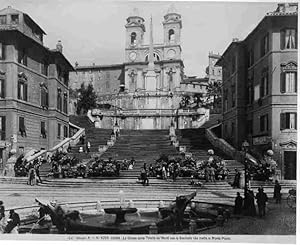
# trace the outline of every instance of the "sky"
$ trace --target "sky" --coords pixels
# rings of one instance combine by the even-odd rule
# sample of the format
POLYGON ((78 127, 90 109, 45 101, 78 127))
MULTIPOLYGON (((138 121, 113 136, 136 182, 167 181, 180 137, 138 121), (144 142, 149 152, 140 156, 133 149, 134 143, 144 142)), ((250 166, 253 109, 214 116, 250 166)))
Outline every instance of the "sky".
MULTIPOLYGON (((67 0, 0 0, 0 9, 10 6, 31 16, 47 34, 44 39, 44 45, 50 48, 55 48, 57 41, 61 39, 63 46, 63 52, 67 59, 74 65, 76 61, 81 65, 99 65, 122 64, 125 59, 125 30, 126 18, 132 13, 134 8, 138 8, 139 13, 145 20, 146 31, 149 30, 150 16, 153 18, 153 25, 154 43, 163 43, 163 29, 162 25, 163 17, 172 3, 182 18, 182 30, 181 35, 182 57, 185 67, 185 75, 205 77, 205 69, 208 65, 208 55, 209 51, 222 54, 230 44, 233 38, 243 39, 251 32, 264 16, 268 12, 274 11, 277 6, 276 2, 228 2, 164 1, 135 1, 67 0)), ((149 39, 149 31, 145 35, 145 44, 149 39)))

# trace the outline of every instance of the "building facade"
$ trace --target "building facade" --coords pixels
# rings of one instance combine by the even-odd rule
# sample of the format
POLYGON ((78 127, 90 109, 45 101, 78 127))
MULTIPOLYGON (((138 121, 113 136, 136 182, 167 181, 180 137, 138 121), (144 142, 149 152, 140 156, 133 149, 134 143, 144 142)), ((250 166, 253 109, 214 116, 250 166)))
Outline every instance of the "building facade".
POLYGON ((252 32, 241 42, 233 42, 224 53, 218 63, 222 64, 223 68, 223 81, 224 85, 223 90, 223 136, 225 139, 229 137, 231 142, 235 147, 240 149, 242 141, 246 139, 251 143, 250 151, 257 156, 261 156, 269 149, 274 150, 274 157, 278 164, 278 167, 284 179, 296 179, 297 121, 297 62, 298 58, 297 39, 297 15, 298 7, 297 3, 283 4, 279 4, 277 9, 274 12, 268 13, 252 32), (230 78, 235 75, 230 68, 237 66, 237 76, 235 80, 230 78), (233 80, 235 83, 235 90, 229 88, 233 80), (229 69, 231 75, 226 74, 229 69))
POLYGON ((80 88, 81 83, 92 83, 96 91, 100 108, 102 104, 111 105, 112 110, 107 110, 99 109, 94 111, 94 115, 98 114, 101 121, 100 125, 104 128, 112 128, 115 123, 119 124, 121 128, 134 129, 165 129, 169 128, 172 122, 177 126, 181 128, 192 126, 204 114, 196 111, 183 111, 180 107, 181 100, 184 93, 183 89, 184 65, 181 56, 181 37, 182 21, 181 16, 173 8, 169 9, 162 22, 164 35, 164 42, 161 44, 154 44, 153 39, 152 20, 150 21, 149 30, 150 41, 148 45, 144 43, 144 37, 146 33, 145 20, 136 12, 127 18, 125 26, 125 59, 123 64, 104 66, 92 66, 84 67, 80 66, 76 67, 76 71, 70 75, 71 87, 74 89, 80 88))
POLYGON ((59 41, 55 50, 50 50, 43 45, 43 37, 45 33, 28 15, 9 7, 4 9, 0 10, 0 99, 0 129, 1 133, 0 148, 1 170, 12 153, 21 154, 33 149, 37 150, 48 149, 52 147, 66 137, 68 137, 69 125, 68 113, 69 81, 69 71, 74 70, 62 53, 62 46, 59 41))

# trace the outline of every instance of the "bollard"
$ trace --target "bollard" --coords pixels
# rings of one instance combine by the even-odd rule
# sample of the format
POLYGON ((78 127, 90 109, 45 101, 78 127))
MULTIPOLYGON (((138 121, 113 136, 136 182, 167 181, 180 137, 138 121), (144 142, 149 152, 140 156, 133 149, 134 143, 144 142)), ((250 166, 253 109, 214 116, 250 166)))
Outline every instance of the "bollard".
POLYGON ((216 225, 219 226, 223 226, 224 222, 224 219, 222 215, 218 215, 216 219, 216 225))
POLYGON ((158 229, 156 224, 154 223, 152 223, 149 227, 149 234, 158 234, 158 229))
POLYGON ((189 224, 189 233, 192 234, 196 234, 197 226, 196 222, 194 221, 196 220, 191 220, 189 224))

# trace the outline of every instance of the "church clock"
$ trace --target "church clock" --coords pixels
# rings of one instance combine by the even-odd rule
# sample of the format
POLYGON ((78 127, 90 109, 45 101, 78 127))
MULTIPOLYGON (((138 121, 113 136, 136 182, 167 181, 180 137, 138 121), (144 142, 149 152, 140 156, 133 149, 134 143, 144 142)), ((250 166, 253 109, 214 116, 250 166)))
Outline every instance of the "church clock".
POLYGON ((130 52, 132 53, 129 53, 129 58, 131 61, 135 61, 137 56, 138 55, 134 52, 130 52))

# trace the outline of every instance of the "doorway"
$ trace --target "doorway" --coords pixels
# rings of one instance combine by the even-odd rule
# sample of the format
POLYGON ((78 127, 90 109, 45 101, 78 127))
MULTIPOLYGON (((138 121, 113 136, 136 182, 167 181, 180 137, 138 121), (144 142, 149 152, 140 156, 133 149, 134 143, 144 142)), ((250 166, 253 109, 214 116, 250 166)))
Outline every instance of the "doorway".
POLYGON ((291 180, 296 180, 296 151, 284 151, 284 179, 291 180))

